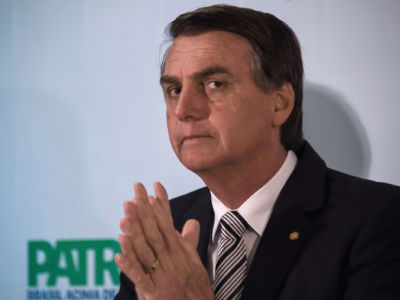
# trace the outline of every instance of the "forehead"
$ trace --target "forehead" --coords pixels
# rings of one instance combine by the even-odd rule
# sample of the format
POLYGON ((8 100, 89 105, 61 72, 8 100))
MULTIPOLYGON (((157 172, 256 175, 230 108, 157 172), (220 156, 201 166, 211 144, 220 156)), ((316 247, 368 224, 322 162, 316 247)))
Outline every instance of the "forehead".
POLYGON ((164 74, 173 74, 182 72, 187 73, 195 72, 202 68, 203 69, 216 66, 220 66, 228 69, 249 68, 252 61, 252 48, 248 40, 241 36, 236 34, 224 31, 211 31, 195 35, 182 35, 177 37, 171 47, 166 58, 165 65, 164 74))

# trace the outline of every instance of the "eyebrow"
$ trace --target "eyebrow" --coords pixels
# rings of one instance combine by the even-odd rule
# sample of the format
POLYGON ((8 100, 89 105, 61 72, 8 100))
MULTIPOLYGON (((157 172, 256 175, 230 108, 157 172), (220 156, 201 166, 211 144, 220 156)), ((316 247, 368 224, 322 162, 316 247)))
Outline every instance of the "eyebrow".
MULTIPOLYGON (((189 76, 191 78, 200 79, 216 74, 226 74, 231 75, 231 72, 227 69, 223 67, 218 66, 214 66, 205 69, 198 72, 196 72, 189 76)), ((178 77, 171 75, 162 75, 160 79, 160 84, 170 84, 179 83, 180 81, 178 77)))

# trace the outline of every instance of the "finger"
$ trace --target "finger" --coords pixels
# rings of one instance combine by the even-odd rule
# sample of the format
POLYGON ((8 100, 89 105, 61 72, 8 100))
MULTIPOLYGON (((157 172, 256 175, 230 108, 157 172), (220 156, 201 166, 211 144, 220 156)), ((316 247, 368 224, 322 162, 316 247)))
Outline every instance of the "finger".
POLYGON ((134 199, 136 202, 143 201, 147 201, 148 197, 147 192, 143 184, 139 182, 138 182, 134 184, 134 189, 135 195, 134 199))
MULTIPOLYGON (((120 222, 120 226, 122 231, 126 234, 126 237, 129 241, 133 250, 135 251, 135 254, 143 267, 148 268, 146 267, 151 266, 155 259, 155 255, 152 248, 148 244, 143 232, 142 228, 138 221, 136 214, 138 214, 134 208, 131 215, 123 218, 120 222)), ((133 205, 131 202, 126 205, 133 205)))
POLYGON ((131 217, 135 215, 135 205, 133 201, 126 201, 125 203, 124 201, 123 207, 125 216, 129 216, 131 217))
POLYGON ((184 224, 181 235, 183 239, 187 241, 196 249, 198 244, 200 232, 200 225, 198 221, 194 219, 190 219, 184 224))
POLYGON ((165 211, 165 210, 161 205, 159 200, 151 196, 149 198, 150 205, 152 206, 156 222, 157 222, 158 226, 166 247, 163 247, 157 255, 160 257, 168 252, 171 253, 176 250, 177 243, 175 229, 173 224, 171 215, 165 211))
POLYGON ((193 246, 193 240, 189 241, 183 237, 181 236, 183 235, 178 232, 177 233, 177 239, 180 246, 183 254, 180 254, 185 257, 186 260, 192 262, 190 263, 196 266, 199 266, 199 268, 204 267, 199 255, 198 254, 196 247, 193 246))
POLYGON ((142 228, 144 236, 146 240, 148 245, 154 250, 155 255, 159 255, 165 251, 165 243, 159 228, 154 211, 153 207, 149 202, 149 198, 146 191, 144 187, 141 183, 136 183, 134 187, 135 187, 135 199, 138 201, 134 205, 136 208, 136 214, 142 228))
MULTIPOLYGON (((176 243, 176 238, 175 229, 174 225, 167 193, 166 190, 160 182, 154 182, 153 185, 156 197, 156 201, 161 207, 164 212, 157 211, 157 215, 156 216, 164 238, 166 240, 168 248, 171 249, 176 243)), ((157 207, 155 205, 155 210, 157 207)))
POLYGON ((153 186, 157 200, 159 201, 161 205, 168 214, 171 214, 170 207, 168 200, 168 197, 166 189, 163 186, 160 182, 154 182, 153 186))
POLYGON ((141 264, 137 258, 134 251, 131 246, 126 236, 120 236, 119 239, 121 249, 124 254, 117 253, 115 257, 115 262, 118 267, 123 272, 127 275, 130 280, 134 282, 137 288, 147 293, 151 293, 155 291, 155 287, 151 279, 145 272, 141 264))
POLYGON ((145 298, 144 293, 135 286, 135 289, 137 297, 138 300, 145 300, 145 298))

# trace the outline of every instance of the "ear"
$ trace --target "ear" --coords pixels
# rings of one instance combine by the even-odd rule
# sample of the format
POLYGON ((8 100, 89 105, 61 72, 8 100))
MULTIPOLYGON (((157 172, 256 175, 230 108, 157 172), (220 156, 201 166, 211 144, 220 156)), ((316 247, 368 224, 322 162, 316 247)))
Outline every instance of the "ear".
POLYGON ((272 118, 272 125, 275 127, 281 127, 286 121, 293 110, 295 98, 293 89, 291 84, 284 82, 282 86, 275 91, 274 104, 274 108, 272 118))

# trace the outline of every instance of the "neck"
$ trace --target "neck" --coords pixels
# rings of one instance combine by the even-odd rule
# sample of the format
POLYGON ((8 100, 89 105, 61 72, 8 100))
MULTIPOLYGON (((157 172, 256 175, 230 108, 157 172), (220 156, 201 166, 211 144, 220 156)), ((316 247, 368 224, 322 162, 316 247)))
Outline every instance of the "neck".
POLYGON ((231 209, 236 209, 242 205, 246 200, 272 178, 280 168, 285 160, 287 152, 283 147, 279 147, 274 153, 254 158, 250 161, 247 161, 243 164, 239 165, 231 165, 225 166, 216 170, 199 172, 197 173, 202 179, 208 187, 224 205, 231 209))

